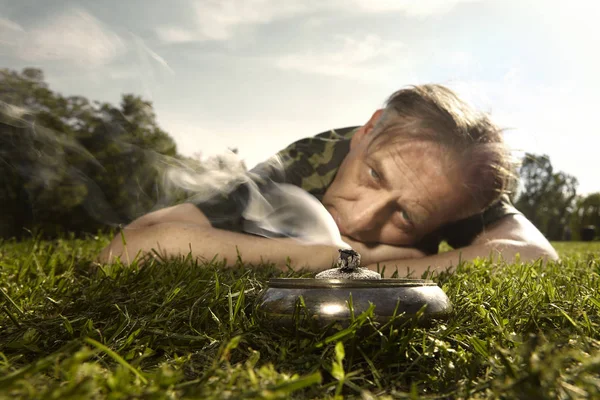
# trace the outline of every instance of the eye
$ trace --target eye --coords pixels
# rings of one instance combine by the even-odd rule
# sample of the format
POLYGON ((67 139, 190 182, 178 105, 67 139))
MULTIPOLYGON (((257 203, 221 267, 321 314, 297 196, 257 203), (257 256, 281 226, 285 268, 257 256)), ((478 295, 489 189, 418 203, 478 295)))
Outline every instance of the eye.
POLYGON ((369 168, 369 175, 373 178, 378 181, 381 178, 379 174, 375 169, 371 168, 369 168))
POLYGON ((400 210, 400 213, 403 219, 409 222, 411 222, 411 219, 409 214, 404 210, 400 210))

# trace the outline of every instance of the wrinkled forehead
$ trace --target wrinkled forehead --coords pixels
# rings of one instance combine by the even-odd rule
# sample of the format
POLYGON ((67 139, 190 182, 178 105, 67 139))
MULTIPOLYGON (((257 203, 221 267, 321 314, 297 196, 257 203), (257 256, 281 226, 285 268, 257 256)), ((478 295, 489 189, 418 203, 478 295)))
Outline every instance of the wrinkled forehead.
POLYGON ((383 134, 374 137, 368 142, 364 152, 366 157, 377 161, 381 163, 391 164, 396 169, 417 169, 422 172, 429 171, 437 173, 444 171, 448 172, 456 166, 452 153, 447 147, 428 136, 414 135, 389 132, 384 132, 383 134))
POLYGON ((373 151, 393 145, 397 144, 401 144, 408 141, 423 140, 432 140, 433 135, 424 128, 420 119, 412 117, 392 118, 384 115, 383 119, 376 126, 370 134, 367 143, 367 151, 373 151))
POLYGON ((456 181, 457 175, 448 158, 447 152, 441 144, 430 141, 412 138, 394 141, 384 146, 372 147, 366 154, 366 158, 372 161, 381 171, 392 186, 399 190, 404 188, 408 185, 413 186, 419 186, 422 191, 427 192, 430 186, 439 184, 441 180, 448 181, 456 181))

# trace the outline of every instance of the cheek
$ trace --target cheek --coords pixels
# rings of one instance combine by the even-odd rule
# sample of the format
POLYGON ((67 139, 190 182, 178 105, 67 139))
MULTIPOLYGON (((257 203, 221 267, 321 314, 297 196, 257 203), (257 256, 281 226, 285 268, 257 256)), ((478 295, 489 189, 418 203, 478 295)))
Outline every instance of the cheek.
POLYGON ((368 195, 366 188, 360 185, 356 177, 350 175, 336 177, 335 181, 331 184, 326 193, 324 198, 332 200, 336 202, 340 201, 346 203, 346 207, 352 206, 353 207, 360 203, 364 202, 368 195))
POLYGON ((382 228, 380 242, 386 244, 392 245, 407 246, 413 245, 417 243, 417 239, 414 234, 411 234, 398 229, 397 227, 389 223, 382 228))
POLYGON ((364 167, 365 163, 353 157, 346 159, 339 168, 335 179, 341 181, 345 185, 355 184, 360 181, 361 172, 364 167))

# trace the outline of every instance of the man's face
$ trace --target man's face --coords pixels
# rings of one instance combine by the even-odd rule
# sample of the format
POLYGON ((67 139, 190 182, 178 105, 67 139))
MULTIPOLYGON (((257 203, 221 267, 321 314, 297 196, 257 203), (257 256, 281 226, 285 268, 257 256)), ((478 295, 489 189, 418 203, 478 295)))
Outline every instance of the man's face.
POLYGON ((465 194, 460 185, 459 177, 448 174, 444 169, 445 154, 443 148, 435 143, 424 141, 407 141, 386 146, 367 146, 372 139, 367 129, 363 126, 356 133, 351 142, 351 149, 340 167, 334 180, 323 197, 323 204, 333 217, 342 235, 367 243, 378 243, 409 246, 415 244, 424 236, 448 222, 458 219, 459 214, 464 215, 465 194))

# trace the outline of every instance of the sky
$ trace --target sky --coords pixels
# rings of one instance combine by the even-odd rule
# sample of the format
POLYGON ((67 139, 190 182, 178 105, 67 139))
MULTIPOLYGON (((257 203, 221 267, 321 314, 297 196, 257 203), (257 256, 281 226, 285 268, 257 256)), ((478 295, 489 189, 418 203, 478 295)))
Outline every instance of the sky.
POLYGON ((600 3, 593 0, 487 0, 184 0, 158 1, 140 0, 66 1, 0 0, 0 68, 20 69, 31 66, 42 68, 51 88, 66 95, 76 95, 117 104, 123 93, 136 93, 153 102, 159 125, 175 138, 180 154, 209 156, 236 147, 249 168, 296 140, 334 128, 364 124, 394 91, 411 84, 436 83, 447 85, 476 107, 490 113, 493 120, 505 129, 505 140, 517 158, 526 152, 549 155, 555 169, 578 177, 580 194, 600 191, 598 172, 600 133, 596 118, 600 113, 600 67, 598 22, 600 18, 600 3))

